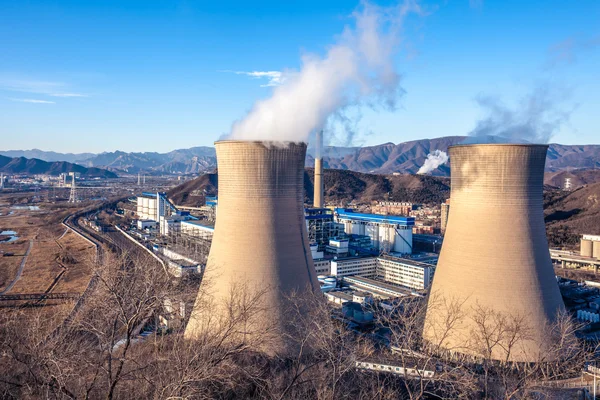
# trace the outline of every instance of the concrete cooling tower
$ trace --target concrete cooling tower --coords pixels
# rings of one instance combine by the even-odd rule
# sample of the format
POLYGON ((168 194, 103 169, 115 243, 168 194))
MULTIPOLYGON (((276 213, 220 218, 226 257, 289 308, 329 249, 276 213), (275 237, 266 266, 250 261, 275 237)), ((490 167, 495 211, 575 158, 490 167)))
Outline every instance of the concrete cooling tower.
POLYGON ((526 326, 519 330, 520 338, 510 351, 509 360, 523 362, 536 361, 548 342, 543 331, 564 306, 551 263, 543 218, 543 177, 547 145, 482 144, 453 146, 449 150, 451 162, 451 195, 452 203, 442 249, 432 285, 424 328, 424 339, 429 343, 451 352, 480 356, 486 352, 481 349, 484 338, 481 327, 485 325, 489 331, 501 332, 499 343, 491 348, 489 358, 503 360, 508 356, 502 346, 508 347, 511 323, 521 318, 526 326))
MULTIPOLYGON (((215 142, 218 166, 218 211, 213 239, 202 284, 208 279, 209 291, 215 303, 211 313, 213 317, 227 317, 226 305, 234 292, 244 289, 251 293, 267 291, 261 298, 261 304, 264 309, 258 319, 261 325, 273 324, 276 329, 286 329, 285 295, 293 291, 320 290, 310 251, 304 215, 304 167, 306 148, 305 143, 244 141, 227 140, 215 142)), ((195 309, 185 332, 187 339, 196 337, 206 319, 206 311, 199 311, 195 309)), ((276 352, 284 350, 285 343, 281 342, 269 349, 276 352)), ((201 293, 194 308, 199 308, 201 293)))

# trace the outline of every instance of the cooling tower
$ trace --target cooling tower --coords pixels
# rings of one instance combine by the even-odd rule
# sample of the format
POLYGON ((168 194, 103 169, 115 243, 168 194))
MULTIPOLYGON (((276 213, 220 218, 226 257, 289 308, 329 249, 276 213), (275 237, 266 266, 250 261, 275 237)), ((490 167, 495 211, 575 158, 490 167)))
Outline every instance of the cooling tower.
MULTIPOLYGON (((215 142, 218 166, 218 212, 213 239, 202 284, 208 281, 210 295, 214 301, 214 307, 211 311, 213 319, 227 316, 227 305, 230 301, 232 294, 243 289, 250 294, 266 291, 260 299, 262 310, 257 324, 265 326, 274 325, 275 329, 286 329, 285 295, 297 290, 320 290, 310 251, 303 207, 304 198, 303 179, 306 148, 305 143, 242 141, 227 140, 215 142)), ((186 338, 195 338, 206 321, 207 311, 197 310, 203 300, 200 293, 185 333, 186 338)), ((281 341, 268 350, 275 352, 284 351, 285 343, 281 341)))
MULTIPOLYGON (((486 352, 482 347, 487 335, 503 332, 497 344, 492 346, 487 356, 493 359, 529 362, 537 361, 548 340, 544 330, 564 307, 551 262, 544 224, 542 200, 543 176, 547 145, 482 144, 453 146, 449 150, 451 162, 451 188, 452 210, 449 214, 445 236, 430 295, 424 329, 424 340, 447 351, 482 357, 486 352), (519 339, 509 347, 510 325, 520 319, 519 339), (502 346, 510 349, 510 354, 503 350, 502 346), (482 333, 484 325, 488 333, 482 333)), ((492 343, 497 337, 487 337, 492 343)))
POLYGON ((323 172, 322 156, 323 142, 322 131, 316 134, 316 148, 314 178, 314 197, 313 206, 316 208, 323 208, 324 204, 323 195, 324 197, 323 172))

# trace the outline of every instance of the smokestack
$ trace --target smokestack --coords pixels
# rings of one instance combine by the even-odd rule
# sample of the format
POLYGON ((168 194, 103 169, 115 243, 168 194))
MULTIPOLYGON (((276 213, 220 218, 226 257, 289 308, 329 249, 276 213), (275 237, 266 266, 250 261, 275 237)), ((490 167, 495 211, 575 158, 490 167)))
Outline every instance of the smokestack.
POLYGON ((445 350, 481 357, 481 334, 482 314, 487 315, 485 323, 490 331, 500 318, 506 318, 504 329, 516 318, 523 318, 522 335, 507 355, 505 343, 498 343, 488 356, 494 359, 521 362, 536 362, 546 347, 548 338, 544 328, 554 321, 556 314, 564 308, 550 258, 543 215, 543 177, 547 145, 483 144, 454 146, 449 149, 451 163, 451 193, 452 209, 449 215, 445 236, 431 291, 424 328, 424 339, 432 345, 439 345, 445 350), (452 317, 458 319, 449 326, 452 317))
MULTIPOLYGON (((308 289, 318 291, 319 287, 310 251, 304 212, 304 188, 303 183, 306 143, 224 140, 215 143, 218 166, 219 207, 213 239, 203 280, 210 282, 214 306, 203 314, 200 310, 204 301, 200 293, 185 332, 185 338, 197 338, 204 329, 216 326, 214 319, 229 317, 227 306, 233 293, 243 288, 253 294, 266 291, 261 298, 261 310, 257 319, 239 335, 252 335, 253 327, 264 327, 273 324, 277 332, 285 331, 289 320, 285 310, 287 294, 308 289)), ((279 335, 279 342, 264 350, 278 353, 286 350, 285 335, 279 335)))
POLYGON ((316 147, 314 177, 314 197, 313 206, 316 208, 324 208, 324 199, 323 172, 322 156, 323 146, 323 131, 318 131, 316 135, 316 147))

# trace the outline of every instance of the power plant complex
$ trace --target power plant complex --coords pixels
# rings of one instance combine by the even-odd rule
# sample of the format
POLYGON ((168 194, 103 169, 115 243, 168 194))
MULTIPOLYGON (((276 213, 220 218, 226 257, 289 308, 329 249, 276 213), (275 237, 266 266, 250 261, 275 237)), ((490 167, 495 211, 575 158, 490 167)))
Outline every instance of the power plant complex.
MULTIPOLYGON (((441 253, 413 248, 413 229, 421 241, 426 239, 414 222, 424 209, 411 203, 385 202, 372 209, 398 209, 398 215, 368 213, 364 206, 358 210, 324 205, 322 137, 319 132, 315 161, 313 206, 305 208, 304 167, 307 143, 224 140, 215 143, 218 166, 218 196, 206 196, 206 208, 212 209, 217 216, 215 226, 178 209, 163 193, 143 192, 137 201, 138 226, 152 228, 164 238, 173 235, 202 240, 211 245, 204 258, 173 269, 180 276, 188 271, 203 273, 202 285, 185 330, 185 337, 192 339, 227 322, 231 315, 231 302, 239 304, 260 296, 260 310, 238 333, 247 339, 268 327, 275 334, 265 351, 282 354, 288 350, 289 318, 287 314, 288 295, 301 291, 324 292, 328 300, 345 308, 342 314, 359 326, 372 323, 372 312, 362 306, 409 296, 423 299, 427 306, 423 335, 424 343, 444 352, 515 362, 536 362, 548 345, 547 328, 564 308, 547 241, 543 213, 543 177, 547 145, 497 144, 459 145, 450 147, 451 169, 451 201, 443 203, 439 215, 444 236, 441 253), (487 353, 481 350, 482 330, 491 324, 506 324, 500 330, 519 324, 523 331, 508 346, 503 335, 487 353)), ((581 258, 599 257, 600 237, 585 234, 581 243, 581 258)), ((179 253, 157 245, 159 254, 172 254, 169 265, 178 263, 179 253)))
POLYGON ((507 326, 495 329, 506 329, 510 321, 524 320, 523 332, 511 349, 501 342, 492 348, 488 358, 520 362, 536 362, 547 344, 545 327, 552 323, 564 306, 550 258, 543 215, 543 177, 547 145, 482 144, 477 145, 461 145, 450 147, 452 208, 449 215, 444 241, 432 286, 424 329, 424 339, 449 351, 481 357, 476 340, 481 338, 481 315, 487 315, 487 329, 493 329, 490 324, 506 321, 507 326), (461 313, 460 318, 450 313, 461 313))
MULTIPOLYGON (((227 141, 215 142, 219 175, 219 209, 204 278, 211 286, 210 293, 215 303, 210 313, 217 318, 227 318, 227 304, 232 298, 232 293, 240 294, 245 291, 250 295, 261 293, 262 315, 254 322, 263 326, 273 325, 285 331, 288 319, 286 315, 286 295, 294 291, 319 290, 319 285, 311 255, 304 213, 304 190, 303 181, 306 144, 289 142, 227 141)), ((199 310, 194 310, 185 332, 187 338, 195 338, 208 320, 199 310)), ((277 352, 286 350, 284 340, 273 345, 270 350, 277 352)), ((195 308, 199 308, 200 294, 195 308)), ((257 326, 249 326, 248 333, 257 326)))

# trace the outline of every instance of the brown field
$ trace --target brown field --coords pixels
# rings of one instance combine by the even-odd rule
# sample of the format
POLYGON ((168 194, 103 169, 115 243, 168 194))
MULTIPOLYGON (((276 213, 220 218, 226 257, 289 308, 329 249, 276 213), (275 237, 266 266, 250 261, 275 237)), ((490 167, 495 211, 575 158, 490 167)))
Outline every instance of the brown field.
POLYGON ((0 251, 16 253, 10 257, 0 257, 0 289, 7 286, 15 277, 20 263, 30 240, 34 242, 21 277, 7 294, 43 292, 83 292, 90 281, 95 251, 91 244, 72 232, 68 232, 63 236, 66 229, 61 223, 64 217, 77 209, 71 205, 43 203, 27 204, 40 206, 40 211, 11 209, 11 204, 23 205, 27 198, 22 195, 0 196, 0 230, 11 230, 16 232, 20 239, 16 242, 0 244, 0 251))

